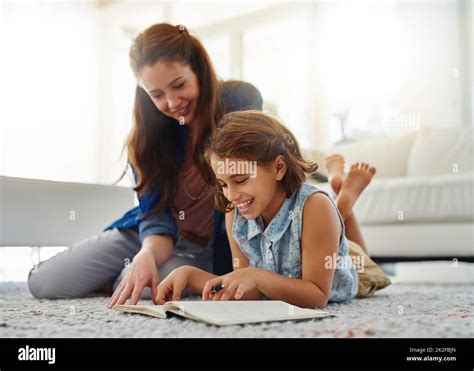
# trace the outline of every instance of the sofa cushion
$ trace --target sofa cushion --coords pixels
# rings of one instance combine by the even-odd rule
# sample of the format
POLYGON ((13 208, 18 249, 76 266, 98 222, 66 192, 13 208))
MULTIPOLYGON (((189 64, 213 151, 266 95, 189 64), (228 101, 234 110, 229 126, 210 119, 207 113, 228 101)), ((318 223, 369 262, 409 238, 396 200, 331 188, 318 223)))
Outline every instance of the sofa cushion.
POLYGON ((447 129, 431 128, 423 128, 418 132, 411 151, 408 162, 408 175, 412 176, 427 175, 470 172, 474 171, 473 151, 474 135, 474 131, 472 127, 447 129))
POLYGON ((472 257, 473 253, 472 240, 473 240, 472 231, 474 227, 473 223, 465 222, 467 223, 424 223, 390 224, 370 225, 366 224, 361 226, 361 230, 371 257, 417 257, 422 259, 428 257, 446 257, 447 260, 463 257, 472 257))
POLYGON ((397 177, 406 176, 408 159, 413 142, 415 138, 416 131, 410 131, 410 132, 395 136, 368 139, 350 143, 337 145, 325 151, 327 155, 338 153, 343 155, 347 164, 352 164, 358 162, 367 162, 376 167, 378 178, 397 177))
POLYGON ((465 173, 461 174, 448 174, 432 176, 410 177, 405 177, 394 179, 374 179, 364 191, 354 206, 356 216, 360 224, 398 223, 421 222, 472 222, 474 218, 474 199, 473 195, 474 173, 465 173))

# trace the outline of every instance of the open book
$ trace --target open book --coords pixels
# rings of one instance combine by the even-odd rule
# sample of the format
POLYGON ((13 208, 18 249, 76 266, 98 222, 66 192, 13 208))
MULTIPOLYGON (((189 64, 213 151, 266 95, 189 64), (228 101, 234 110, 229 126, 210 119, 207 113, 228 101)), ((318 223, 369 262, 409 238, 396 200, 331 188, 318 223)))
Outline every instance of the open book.
POLYGON ((115 309, 126 312, 143 314, 161 318, 166 318, 168 312, 197 321, 219 326, 261 322, 294 320, 325 317, 334 315, 322 310, 301 308, 281 301, 262 300, 260 301, 170 301, 162 305, 118 305, 115 309))

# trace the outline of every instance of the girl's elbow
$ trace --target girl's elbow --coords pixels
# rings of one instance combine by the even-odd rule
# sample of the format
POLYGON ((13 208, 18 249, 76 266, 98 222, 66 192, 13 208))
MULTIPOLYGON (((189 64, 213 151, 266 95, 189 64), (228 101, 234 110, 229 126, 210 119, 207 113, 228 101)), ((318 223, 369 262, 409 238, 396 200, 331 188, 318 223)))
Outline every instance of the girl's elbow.
POLYGON ((304 295, 301 296, 300 300, 302 301, 297 305, 308 308, 313 308, 321 309, 326 307, 329 301, 330 292, 326 292, 320 288, 317 284, 311 283, 310 287, 306 288, 304 295))
POLYGON ((315 308, 322 309, 326 307, 328 303, 329 299, 329 296, 324 295, 323 297, 320 297, 315 300, 315 305, 312 307, 315 308))
POLYGON ((324 308, 328 305, 329 299, 329 297, 328 297, 326 298, 325 298, 320 308, 324 308))
POLYGON ((329 301, 330 294, 329 292, 325 292, 322 290, 318 290, 319 292, 315 295, 314 302, 314 308, 322 309, 326 307, 329 301))

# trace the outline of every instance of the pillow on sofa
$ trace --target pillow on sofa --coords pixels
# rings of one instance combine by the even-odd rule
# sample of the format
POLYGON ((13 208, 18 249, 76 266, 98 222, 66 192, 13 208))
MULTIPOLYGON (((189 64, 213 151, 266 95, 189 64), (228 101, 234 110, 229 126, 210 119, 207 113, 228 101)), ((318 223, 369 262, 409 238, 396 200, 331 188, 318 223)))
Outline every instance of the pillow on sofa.
POLYGON ((474 171, 473 160, 473 155, 474 131, 472 127, 460 128, 421 128, 417 135, 408 161, 408 175, 416 176, 421 175, 429 175, 468 172, 474 171))
POLYGON ((397 136, 393 136, 367 139, 351 143, 337 145, 325 151, 327 155, 338 153, 344 156, 347 164, 352 164, 356 162, 367 162, 377 168, 377 178, 384 178, 406 176, 407 167, 407 163, 412 145, 416 134, 414 130, 397 136))

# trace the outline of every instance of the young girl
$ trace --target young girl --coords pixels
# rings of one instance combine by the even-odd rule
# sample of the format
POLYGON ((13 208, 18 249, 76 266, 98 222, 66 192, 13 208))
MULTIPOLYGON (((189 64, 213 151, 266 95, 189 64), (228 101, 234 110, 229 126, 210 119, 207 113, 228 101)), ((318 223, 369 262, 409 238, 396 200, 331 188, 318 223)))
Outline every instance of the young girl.
POLYGON ((302 307, 325 307, 329 301, 338 302, 350 300, 358 294, 359 284, 358 274, 349 254, 349 247, 346 234, 351 235, 365 248, 359 229, 351 211, 354 202, 375 173, 375 169, 365 164, 354 164, 345 178, 342 168, 344 162, 341 156, 328 157, 327 165, 332 185, 338 195, 337 202, 341 209, 341 213, 330 197, 316 187, 305 183, 305 173, 315 172, 318 165, 304 160, 294 136, 278 120, 259 111, 244 111, 225 115, 212 139, 206 155, 216 176, 217 188, 217 206, 226 212, 226 228, 231 249, 234 271, 222 276, 216 276, 194 267, 186 266, 176 268, 158 287, 157 303, 162 303, 169 299, 178 300, 186 287, 201 293, 203 300, 248 300, 266 298, 283 301, 302 307), (351 230, 346 231, 342 215, 348 218, 351 230))

